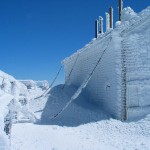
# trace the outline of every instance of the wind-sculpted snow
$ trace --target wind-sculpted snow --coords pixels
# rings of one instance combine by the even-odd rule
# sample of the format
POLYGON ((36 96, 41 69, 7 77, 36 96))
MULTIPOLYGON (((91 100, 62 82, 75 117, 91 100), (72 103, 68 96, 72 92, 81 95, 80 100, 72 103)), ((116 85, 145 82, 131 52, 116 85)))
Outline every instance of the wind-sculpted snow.
POLYGON ((8 135, 7 137, 5 131, 4 133, 5 124, 4 122, 5 118, 9 112, 9 110, 8 106, 12 99, 17 99, 19 102, 18 96, 19 98, 19 94, 25 96, 29 95, 28 94, 27 88, 22 84, 19 82, 13 77, 1 71, 0 72, 0 149, 5 150, 9 149, 9 145, 10 141, 8 139, 8 135))
POLYGON ((2 71, 0 71, 0 150, 8 150, 9 148, 10 138, 8 141, 8 137, 10 137, 11 131, 12 122, 14 117, 14 114, 17 114, 17 120, 15 120, 15 122, 19 121, 23 117, 28 119, 33 122, 35 121, 35 119, 34 115, 28 108, 28 104, 31 99, 37 96, 43 92, 44 92, 44 87, 45 89, 48 85, 48 83, 46 81, 40 82, 37 81, 35 86, 36 92, 31 89, 27 89, 29 88, 24 84, 13 77, 7 74, 2 71), (5 129, 5 133, 4 131, 5 129))
POLYGON ((34 102, 37 107, 34 109, 35 114, 39 115, 39 111, 41 114, 41 118, 39 123, 44 125, 45 124, 49 125, 56 124, 54 125, 69 126, 76 126, 90 122, 98 121, 99 120, 108 118, 108 116, 103 114, 102 116, 101 113, 102 112, 96 105, 96 103, 93 103, 87 100, 82 94, 76 98, 76 101, 71 103, 68 108, 63 111, 57 118, 53 119, 50 119, 55 115, 64 107, 65 107, 68 102, 69 102, 71 98, 74 94, 76 90, 76 88, 66 86, 62 91, 63 84, 58 86, 54 87, 47 96, 48 97, 42 98, 40 98, 42 99, 35 102, 34 100, 34 102), (44 104, 43 103, 45 100, 48 101, 43 105, 44 104), (40 104, 37 106, 36 103, 40 104), (41 108, 42 104, 43 106, 43 108, 41 108))

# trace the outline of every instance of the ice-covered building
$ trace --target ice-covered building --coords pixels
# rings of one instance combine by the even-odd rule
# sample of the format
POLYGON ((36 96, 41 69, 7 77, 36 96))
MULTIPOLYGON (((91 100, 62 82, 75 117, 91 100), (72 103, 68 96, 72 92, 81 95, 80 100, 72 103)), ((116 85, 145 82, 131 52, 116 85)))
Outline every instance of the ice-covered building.
POLYGON ((128 120, 140 117, 150 112, 150 7, 137 14, 132 9, 128 7, 122 11, 122 21, 116 23, 115 29, 109 31, 103 34, 99 34, 98 38, 94 39, 88 44, 78 51, 71 56, 67 58, 62 62, 64 66, 66 83, 67 85, 71 85, 77 88, 79 88, 83 82, 87 79, 86 87, 82 91, 86 97, 88 99, 94 102, 110 114, 115 118, 122 120, 128 120), (93 75, 90 77, 91 73, 93 75))

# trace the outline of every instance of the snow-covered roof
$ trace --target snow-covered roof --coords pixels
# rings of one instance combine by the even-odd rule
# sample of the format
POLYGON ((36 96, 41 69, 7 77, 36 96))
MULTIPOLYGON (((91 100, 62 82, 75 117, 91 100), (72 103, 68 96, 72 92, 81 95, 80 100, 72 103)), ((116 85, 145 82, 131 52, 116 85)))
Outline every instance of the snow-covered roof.
POLYGON ((94 38, 87 44, 82 48, 78 50, 75 53, 68 57, 63 60, 62 63, 63 65, 66 62, 70 61, 75 57, 87 49, 92 45, 96 43, 94 42, 101 40, 115 30, 121 31, 120 32, 121 34, 125 33, 129 32, 129 31, 134 29, 134 28, 139 26, 142 23, 146 21, 150 20, 150 6, 148 7, 139 13, 136 13, 129 7, 124 8, 122 12, 122 22, 116 22, 116 26, 115 29, 109 31, 104 33, 105 34, 99 34, 97 39, 95 38, 94 38))

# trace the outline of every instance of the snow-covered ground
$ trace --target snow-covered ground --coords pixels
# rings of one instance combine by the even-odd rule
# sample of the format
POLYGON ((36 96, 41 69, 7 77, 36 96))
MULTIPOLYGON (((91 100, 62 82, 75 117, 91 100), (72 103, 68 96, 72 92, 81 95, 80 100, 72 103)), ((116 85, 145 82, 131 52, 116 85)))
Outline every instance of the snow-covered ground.
POLYGON ((119 121, 111 119, 109 120, 103 120, 93 123, 91 123, 75 127, 66 127, 55 125, 45 125, 23 124, 17 124, 13 126, 12 139, 12 150, 150 150, 150 116, 147 116, 146 118, 140 121, 136 122, 127 123, 123 123, 119 121))
POLYGON ((1 123, 0 134, 0 150, 8 150, 11 142, 11 150, 77 150, 111 150, 109 149, 116 150, 150 150, 150 115, 148 115, 143 119, 131 122, 123 122, 113 119, 107 114, 95 103, 91 101, 87 100, 85 95, 80 94, 78 98, 61 114, 56 118, 52 120, 51 118, 62 109, 70 99, 76 90, 75 88, 66 86, 62 89, 63 85, 59 85, 51 89, 48 94, 38 99, 33 99, 33 96, 36 97, 40 95, 44 90, 37 88, 31 88, 30 90, 25 87, 18 81, 17 82, 22 85, 27 93, 28 97, 32 97, 29 101, 29 112, 33 112, 37 119, 37 122, 33 123, 30 123, 25 120, 21 120, 16 123, 12 125, 11 136, 10 141, 3 131, 4 125, 4 118, 8 112, 8 104, 14 97, 14 95, 5 92, 1 89, 0 102, 0 119, 1 123))
POLYGON ((60 110, 70 98, 75 89, 70 87, 65 87, 65 90, 62 90, 62 85, 53 88, 47 96, 40 99, 31 101, 30 109, 34 111, 36 115, 40 120, 36 124, 28 123, 24 123, 14 124, 12 130, 12 150, 75 150, 124 150, 149 150, 150 144, 150 115, 146 116, 145 118, 138 121, 130 122, 123 122, 116 120, 112 119, 106 114, 101 110, 97 109, 96 104, 94 104, 89 101, 87 102, 81 94, 77 100, 71 104, 69 108, 64 111, 57 119, 51 120, 50 118, 60 110))

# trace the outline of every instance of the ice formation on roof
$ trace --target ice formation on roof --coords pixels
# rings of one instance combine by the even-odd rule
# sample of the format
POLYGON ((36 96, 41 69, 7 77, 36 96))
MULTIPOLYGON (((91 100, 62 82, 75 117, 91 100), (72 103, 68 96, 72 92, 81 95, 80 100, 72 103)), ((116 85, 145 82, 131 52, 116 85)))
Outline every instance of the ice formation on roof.
POLYGON ((126 7, 128 8, 124 8, 122 11, 122 21, 126 21, 132 19, 132 18, 137 16, 137 12, 136 14, 133 9, 130 7, 126 7))
MULTIPOLYGON (((122 22, 118 22, 117 20, 116 24, 116 28, 114 30, 119 30, 121 33, 123 30, 127 30, 131 28, 132 28, 132 26, 137 24, 138 26, 138 23, 144 20, 146 20, 150 18, 150 6, 148 7, 139 13, 135 13, 133 9, 129 7, 123 9, 123 20, 122 22)), ((76 52, 70 56, 66 58, 62 61, 62 65, 65 61, 67 61, 72 58, 77 56, 78 54, 87 49, 94 43, 95 43, 94 41, 100 40, 107 36, 109 33, 113 31, 113 30, 110 30, 110 31, 103 34, 100 34, 97 39, 94 38, 87 44, 82 48, 78 50, 76 51, 78 52, 76 52)))

